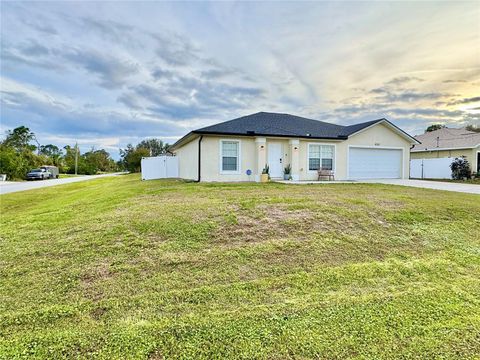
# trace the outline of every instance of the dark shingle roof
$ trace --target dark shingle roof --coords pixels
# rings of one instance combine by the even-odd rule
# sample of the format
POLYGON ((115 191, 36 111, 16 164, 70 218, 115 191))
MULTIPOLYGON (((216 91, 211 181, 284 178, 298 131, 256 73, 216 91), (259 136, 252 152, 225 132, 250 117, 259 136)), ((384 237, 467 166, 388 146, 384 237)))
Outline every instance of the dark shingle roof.
POLYGON ((203 134, 223 134, 250 135, 307 137, 331 139, 345 139, 351 134, 375 123, 383 119, 376 120, 366 123, 349 126, 343 126, 288 114, 276 113, 260 112, 254 114, 245 116, 228 121, 206 127, 193 131, 194 133, 203 134))
MULTIPOLYGON (((378 122, 384 121, 389 122, 385 119, 380 119, 348 126, 338 125, 283 113, 259 112, 192 131, 193 134, 243 135, 256 136, 297 137, 305 138, 346 140, 351 135, 378 122)), ((175 147, 185 139, 191 132, 172 146, 175 147)), ((411 138, 411 136, 405 133, 405 135, 411 138)))

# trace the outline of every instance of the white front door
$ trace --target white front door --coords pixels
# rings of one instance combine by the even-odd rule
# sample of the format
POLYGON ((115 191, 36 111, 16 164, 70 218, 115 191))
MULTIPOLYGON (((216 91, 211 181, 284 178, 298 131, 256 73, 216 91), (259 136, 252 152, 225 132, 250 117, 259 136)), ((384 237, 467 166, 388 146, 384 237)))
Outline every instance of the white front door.
POLYGON ((275 178, 283 178, 282 151, 282 143, 268 143, 268 162, 270 173, 270 177, 275 178))

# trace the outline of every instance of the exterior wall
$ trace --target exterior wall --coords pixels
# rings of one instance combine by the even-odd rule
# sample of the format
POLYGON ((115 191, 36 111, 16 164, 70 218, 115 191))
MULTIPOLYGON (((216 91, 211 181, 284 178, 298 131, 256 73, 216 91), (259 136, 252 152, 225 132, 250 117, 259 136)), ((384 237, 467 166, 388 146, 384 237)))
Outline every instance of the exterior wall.
POLYGON ((472 168, 472 172, 476 172, 480 169, 477 168, 477 154, 480 150, 480 147, 473 149, 444 150, 434 151, 411 152, 411 159, 421 159, 444 158, 452 158, 452 160, 457 157, 465 156, 469 162, 472 168))
MULTIPOLYGON (((336 141, 290 138, 282 138, 235 136, 222 136, 204 135, 201 145, 201 181, 214 182, 257 181, 264 166, 268 161, 268 144, 274 142, 280 143, 282 147, 282 168, 285 168, 288 164, 292 165, 292 175, 294 179, 303 180, 317 180, 317 171, 308 171, 308 144, 312 143, 325 144, 331 144, 335 146, 335 153, 334 168, 336 180, 348 180, 348 160, 349 146, 362 146, 376 148, 399 148, 403 150, 403 161, 402 178, 408 178, 411 143, 383 124, 378 124, 343 141, 336 141), (240 140, 240 168, 237 174, 222 174, 220 167, 220 142, 222 140, 240 140), (253 173, 249 176, 245 173, 248 169, 253 173)), ((177 149, 176 153, 179 158, 179 177, 187 179, 197 179, 198 159, 198 138, 177 149)))
POLYGON ((337 141, 317 140, 300 139, 300 145, 299 162, 300 166, 299 173, 299 180, 318 180, 318 171, 309 171, 308 166, 308 150, 309 144, 335 145, 334 158, 334 167, 335 179, 342 180, 346 178, 339 177, 337 172, 340 167, 339 160, 338 152, 339 146, 342 142, 337 141))
MULTIPOLYGON (((193 140, 185 145, 179 148, 175 152, 175 154, 178 158, 179 177, 183 179, 198 180, 198 144, 199 138, 193 140)), ((203 146, 203 140, 202 143, 203 146)))
POLYGON ((316 180, 318 177, 316 171, 308 172, 308 144, 312 143, 331 144, 335 145, 335 163, 334 168, 336 180, 348 180, 348 162, 349 146, 362 146, 376 148, 398 148, 403 150, 403 157, 402 178, 409 178, 409 172, 410 148, 412 144, 403 137, 399 135, 383 124, 379 124, 357 134, 352 136, 347 140, 339 142, 319 140, 310 140, 300 139, 300 180, 316 180))
POLYGON ((248 181, 255 181, 256 158, 257 159, 255 137, 251 137, 215 136, 204 136, 201 145, 201 181, 213 182, 214 181, 225 182, 248 181), (240 140, 240 168, 238 174, 220 174, 220 139, 231 140, 240 140), (248 176, 246 172, 249 168, 252 172, 252 175, 248 176))

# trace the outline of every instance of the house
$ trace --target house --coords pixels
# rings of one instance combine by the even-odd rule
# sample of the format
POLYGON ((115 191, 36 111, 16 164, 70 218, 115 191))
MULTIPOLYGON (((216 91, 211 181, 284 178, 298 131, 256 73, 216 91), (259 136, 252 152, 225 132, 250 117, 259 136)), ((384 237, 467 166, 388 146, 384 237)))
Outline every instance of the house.
MULTIPOLYGON (((440 129, 422 134, 414 137, 422 144, 416 144, 411 150, 411 159, 414 160, 420 159, 424 160, 429 159, 444 159, 449 158, 453 161, 454 158, 465 156, 469 162, 473 173, 480 171, 480 133, 469 131, 464 128, 457 129, 455 128, 442 128, 440 129)), ((443 161, 438 161, 440 167, 443 161)), ((446 160, 447 166, 451 161, 446 160)))
POLYGON ((387 120, 380 119, 348 126, 343 126, 287 114, 261 112, 191 131, 172 146, 172 152, 178 157, 179 177, 199 181, 258 181, 265 165, 269 165, 271 179, 283 179, 284 166, 291 165, 292 180, 318 180, 318 168, 334 170, 336 180, 388 178, 409 178, 410 147, 414 144, 418 144, 418 141, 387 120))

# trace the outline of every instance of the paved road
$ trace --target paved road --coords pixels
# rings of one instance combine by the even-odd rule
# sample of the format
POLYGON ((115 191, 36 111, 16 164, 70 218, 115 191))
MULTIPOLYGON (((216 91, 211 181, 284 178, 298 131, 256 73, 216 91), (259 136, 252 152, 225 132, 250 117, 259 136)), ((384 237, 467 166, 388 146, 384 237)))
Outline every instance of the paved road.
POLYGON ((375 180, 363 181, 365 182, 374 183, 378 183, 396 185, 423 188, 466 193, 476 194, 480 194, 480 185, 473 184, 459 183, 448 182, 434 181, 420 180, 398 179, 387 179, 383 180, 375 180))
POLYGON ((43 180, 32 181, 18 182, 6 182, 4 183, 0 182, 0 194, 4 194, 35 189, 53 186, 72 183, 76 182, 85 181, 105 177, 116 176, 124 173, 113 173, 111 174, 95 175, 74 177, 57 179, 43 180))

